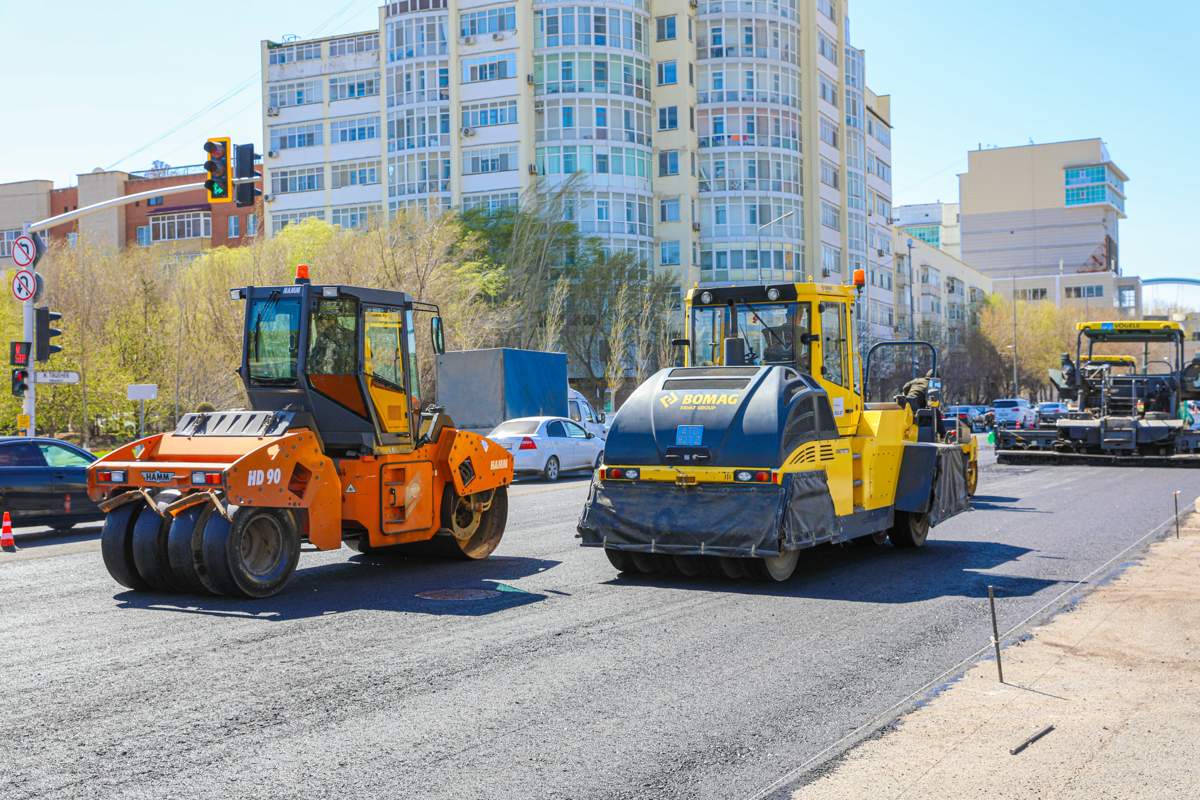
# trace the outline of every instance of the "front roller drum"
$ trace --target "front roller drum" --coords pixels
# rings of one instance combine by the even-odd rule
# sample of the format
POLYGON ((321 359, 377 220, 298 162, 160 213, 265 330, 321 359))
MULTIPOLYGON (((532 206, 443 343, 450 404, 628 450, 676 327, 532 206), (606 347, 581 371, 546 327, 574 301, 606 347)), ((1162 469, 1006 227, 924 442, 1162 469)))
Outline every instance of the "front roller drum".
POLYGON ((211 514, 203 528, 201 547, 204 572, 213 589, 222 594, 248 598, 266 598, 281 590, 296 568, 300 551, 300 532, 293 513, 283 509, 246 507, 237 508, 230 521, 218 513, 211 514))

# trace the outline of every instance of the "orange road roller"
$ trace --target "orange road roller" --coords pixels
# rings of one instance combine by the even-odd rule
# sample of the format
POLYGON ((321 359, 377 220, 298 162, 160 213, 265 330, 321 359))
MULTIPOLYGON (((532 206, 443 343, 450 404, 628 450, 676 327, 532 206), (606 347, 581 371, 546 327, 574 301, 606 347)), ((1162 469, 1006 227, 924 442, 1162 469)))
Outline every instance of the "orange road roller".
POLYGON ((420 404, 414 314, 429 313, 434 350, 445 349, 439 309, 400 292, 339 285, 313 285, 303 264, 294 285, 232 289, 231 298, 246 302, 240 373, 251 409, 186 414, 173 432, 149 436, 114 450, 88 468, 88 493, 106 514, 102 535, 102 558, 113 579, 131 589, 263 598, 279 592, 295 570, 303 542, 318 550, 338 549, 343 543, 360 552, 396 552, 483 560, 499 545, 507 519, 507 488, 513 480, 513 457, 497 442, 458 428, 440 408, 420 404))

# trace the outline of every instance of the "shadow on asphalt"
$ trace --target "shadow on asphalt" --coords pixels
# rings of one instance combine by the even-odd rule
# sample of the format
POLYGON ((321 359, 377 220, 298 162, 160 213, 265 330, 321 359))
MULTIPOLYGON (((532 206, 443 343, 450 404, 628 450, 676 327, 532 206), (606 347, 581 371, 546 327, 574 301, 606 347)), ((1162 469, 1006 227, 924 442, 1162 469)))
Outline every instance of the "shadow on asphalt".
POLYGON ((98 522, 81 523, 67 531, 46 530, 27 532, 23 532, 19 528, 15 533, 17 546, 21 549, 28 549, 79 542, 95 541, 101 537, 102 525, 98 522))
POLYGON ((971 499, 972 510, 1002 511, 1022 513, 1029 513, 1048 514, 1053 512, 1026 506, 1016 506, 1011 504, 1018 502, 1020 498, 1004 496, 975 495, 971 499))
POLYGON ((873 603, 912 603, 948 596, 986 599, 988 585, 992 585, 999 597, 1019 597, 1030 596, 1061 581, 1019 576, 982 573, 1033 552, 1028 548, 998 543, 961 540, 930 539, 921 550, 898 550, 889 546, 824 545, 803 552, 796 573, 785 583, 770 583, 720 578, 687 578, 672 574, 622 574, 606 583, 610 585, 651 585, 728 593, 873 603))
POLYGON ((260 600, 246 600, 220 597, 143 592, 125 592, 115 595, 121 608, 282 621, 324 616, 348 611, 369 610, 466 617, 485 616, 545 600, 548 595, 523 591, 504 583, 551 569, 561 562, 534 558, 495 556, 479 562, 357 555, 349 560, 298 570, 280 595, 260 600), (422 591, 444 596, 465 595, 465 599, 431 599, 418 596, 422 591))

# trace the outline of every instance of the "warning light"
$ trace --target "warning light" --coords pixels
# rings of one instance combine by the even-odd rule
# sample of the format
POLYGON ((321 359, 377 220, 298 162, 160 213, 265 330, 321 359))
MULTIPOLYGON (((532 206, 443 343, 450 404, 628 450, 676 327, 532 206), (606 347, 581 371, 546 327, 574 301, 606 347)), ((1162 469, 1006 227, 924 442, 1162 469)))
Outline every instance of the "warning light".
POLYGON ((295 284, 306 284, 310 283, 309 264, 297 264, 295 279, 295 284))
POLYGON ((27 367, 29 364, 31 346, 29 342, 23 342, 15 341, 10 343, 10 366, 27 367))
POLYGON ((204 183, 209 203, 225 203, 232 202, 231 189, 233 184, 232 175, 232 167, 230 156, 231 140, 227 137, 217 137, 208 139, 203 148, 209 157, 203 165, 208 175, 204 183))
POLYGON ((861 288, 865 286, 865 271, 861 268, 853 270, 852 277, 853 283, 856 287, 861 288))

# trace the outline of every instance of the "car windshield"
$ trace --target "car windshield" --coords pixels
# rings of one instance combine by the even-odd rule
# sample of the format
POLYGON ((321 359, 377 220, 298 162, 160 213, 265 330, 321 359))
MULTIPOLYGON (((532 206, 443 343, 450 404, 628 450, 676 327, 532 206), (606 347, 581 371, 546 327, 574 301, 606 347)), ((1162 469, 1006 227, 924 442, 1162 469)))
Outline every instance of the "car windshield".
POLYGON ((513 420, 502 423, 491 431, 489 437, 497 437, 521 435, 529 435, 537 432, 541 422, 534 420, 513 420))
POLYGON ((998 409, 1005 408, 1015 408, 1018 404, 1016 400, 998 400, 994 402, 994 407, 998 409))
POLYGON ((270 297, 256 299, 249 310, 249 348, 248 357, 249 377, 252 383, 263 385, 295 383, 297 375, 297 360, 300 320, 300 298, 281 298, 274 292, 270 297))

